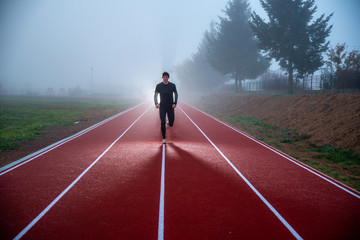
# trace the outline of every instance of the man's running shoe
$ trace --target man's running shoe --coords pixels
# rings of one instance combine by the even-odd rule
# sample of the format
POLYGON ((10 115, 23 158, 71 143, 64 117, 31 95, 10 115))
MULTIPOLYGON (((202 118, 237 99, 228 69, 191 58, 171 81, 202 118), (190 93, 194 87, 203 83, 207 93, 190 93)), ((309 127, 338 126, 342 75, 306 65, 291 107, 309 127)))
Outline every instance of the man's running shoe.
POLYGON ((166 138, 163 139, 163 144, 164 144, 168 143, 166 142, 166 138))

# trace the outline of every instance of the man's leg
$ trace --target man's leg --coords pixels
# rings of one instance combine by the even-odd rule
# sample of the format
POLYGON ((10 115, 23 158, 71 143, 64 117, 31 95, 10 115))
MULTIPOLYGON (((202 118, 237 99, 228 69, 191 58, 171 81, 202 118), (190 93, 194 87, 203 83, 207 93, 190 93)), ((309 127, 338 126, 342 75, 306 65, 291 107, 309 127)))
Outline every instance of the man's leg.
POLYGON ((163 139, 166 138, 166 126, 165 128, 166 120, 166 110, 163 108, 161 106, 159 110, 161 122, 161 130, 163 139))
POLYGON ((174 116, 175 118, 174 108, 171 107, 168 112, 168 114, 169 126, 172 127, 174 123, 174 116))

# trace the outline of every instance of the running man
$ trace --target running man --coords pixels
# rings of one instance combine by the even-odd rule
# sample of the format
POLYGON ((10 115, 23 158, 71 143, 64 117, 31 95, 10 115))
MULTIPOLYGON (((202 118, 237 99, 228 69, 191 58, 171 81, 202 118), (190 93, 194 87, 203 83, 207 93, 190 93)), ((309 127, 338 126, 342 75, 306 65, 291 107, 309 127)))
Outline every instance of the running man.
POLYGON ((154 101, 156 108, 159 108, 160 117, 161 121, 161 129, 163 140, 163 144, 166 144, 166 122, 171 127, 173 126, 174 122, 174 110, 176 107, 178 98, 178 94, 176 89, 176 85, 168 81, 170 77, 168 72, 163 72, 162 77, 163 81, 156 86, 155 91, 154 97, 154 101), (158 103, 158 95, 160 95, 160 103, 158 103), (166 119, 166 115, 167 113, 168 121, 166 119))

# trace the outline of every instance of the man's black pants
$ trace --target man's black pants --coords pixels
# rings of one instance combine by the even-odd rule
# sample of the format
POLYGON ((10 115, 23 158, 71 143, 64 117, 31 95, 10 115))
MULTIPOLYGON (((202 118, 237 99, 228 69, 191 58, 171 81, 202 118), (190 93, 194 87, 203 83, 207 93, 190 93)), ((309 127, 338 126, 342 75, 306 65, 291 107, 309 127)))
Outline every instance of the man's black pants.
POLYGON ((173 106, 160 106, 159 112, 160 114, 161 123, 161 127, 162 137, 165 138, 166 138, 166 114, 167 114, 169 122, 169 126, 172 127, 174 123, 174 119, 175 115, 174 112, 174 108, 171 107, 173 106))

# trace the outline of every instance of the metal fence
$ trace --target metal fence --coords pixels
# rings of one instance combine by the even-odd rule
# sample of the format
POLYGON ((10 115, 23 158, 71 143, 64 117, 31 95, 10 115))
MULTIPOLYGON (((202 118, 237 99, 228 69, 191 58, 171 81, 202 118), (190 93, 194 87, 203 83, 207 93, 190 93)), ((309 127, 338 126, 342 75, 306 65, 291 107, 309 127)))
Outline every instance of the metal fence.
MULTIPOLYGON (((335 88, 333 83, 327 78, 320 74, 318 75, 309 76, 302 79, 294 79, 293 85, 295 94, 305 94, 328 93, 359 93, 360 89, 355 86, 350 88, 346 87, 341 88, 337 87, 335 88)), ((273 74, 272 76, 268 76, 264 75, 256 80, 246 80, 242 82, 242 90, 245 92, 278 94, 287 93, 287 87, 288 81, 287 76, 279 74, 273 74)))

